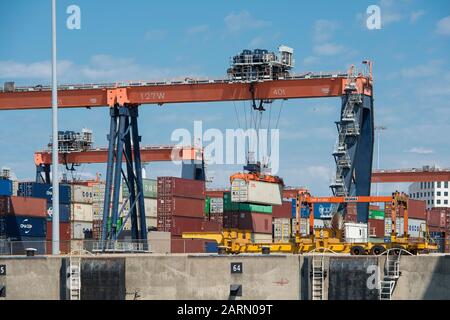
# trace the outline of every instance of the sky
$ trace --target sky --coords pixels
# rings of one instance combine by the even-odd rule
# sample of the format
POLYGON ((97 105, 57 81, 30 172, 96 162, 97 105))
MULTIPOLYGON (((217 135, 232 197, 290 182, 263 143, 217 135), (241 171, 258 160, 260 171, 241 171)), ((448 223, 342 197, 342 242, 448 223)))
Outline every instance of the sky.
MULTIPOLYGON (((450 167, 450 151, 448 139, 450 131, 450 1, 393 0, 371 1, 349 0, 344 7, 340 1, 284 1, 282 6, 262 5, 262 1, 168 1, 161 2, 137 0, 111 2, 106 0, 57 0, 58 83, 96 83, 126 80, 166 80, 189 77, 225 78, 230 57, 244 49, 264 48, 275 52, 281 43, 294 48, 295 63, 294 73, 329 71, 346 71, 350 65, 369 59, 374 62, 375 123, 386 127, 380 138, 380 168, 409 168, 427 165, 450 167), (70 30, 66 27, 67 7, 74 4, 81 8, 81 30, 70 30), (366 26, 368 5, 379 5, 381 17, 381 29, 369 30, 366 26)), ((321 99, 290 100, 283 103, 276 101, 272 104, 271 121, 280 113, 280 169, 278 173, 288 186, 308 186, 315 195, 331 195, 329 187, 335 168, 332 152, 337 135, 334 122, 339 120, 340 98, 321 99)), ((0 82, 14 81, 19 85, 49 84, 51 80, 51 0, 17 1, 0 1, 0 82)), ((192 132, 195 120, 203 120, 203 128, 232 129, 241 126, 245 102, 196 103, 140 107, 139 123, 143 145, 174 144, 170 136, 176 128, 186 128, 192 132)), ((2 111, 0 167, 9 167, 20 180, 33 180, 35 175, 33 153, 47 146, 51 131, 51 110, 33 111, 2 111)), ((69 130, 94 129, 95 146, 105 146, 109 123, 108 108, 66 109, 59 111, 59 129, 69 130)), ((209 165, 210 188, 228 186, 228 176, 242 168, 235 165, 209 165)), ((146 167, 147 176, 180 175, 181 168, 171 163, 152 163, 146 167)), ((82 165, 73 175, 77 177, 91 177, 97 172, 104 172, 106 165, 82 165)), ((380 185, 380 193, 405 188, 404 184, 380 185)), ((373 167, 377 166, 375 147, 373 167)))

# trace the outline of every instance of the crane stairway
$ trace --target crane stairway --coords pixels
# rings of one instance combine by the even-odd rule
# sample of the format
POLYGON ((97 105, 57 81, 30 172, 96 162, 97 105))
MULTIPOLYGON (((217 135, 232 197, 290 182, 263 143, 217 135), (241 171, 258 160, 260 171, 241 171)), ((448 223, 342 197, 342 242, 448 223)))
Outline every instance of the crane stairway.
POLYGON ((81 300, 81 258, 78 256, 71 256, 70 259, 69 268, 70 272, 69 279, 70 300, 81 300))
POLYGON ((400 264, 401 250, 399 250, 397 254, 390 254, 387 251, 387 259, 386 261, 384 277, 380 284, 380 300, 391 300, 394 291, 398 280, 400 276, 400 264))

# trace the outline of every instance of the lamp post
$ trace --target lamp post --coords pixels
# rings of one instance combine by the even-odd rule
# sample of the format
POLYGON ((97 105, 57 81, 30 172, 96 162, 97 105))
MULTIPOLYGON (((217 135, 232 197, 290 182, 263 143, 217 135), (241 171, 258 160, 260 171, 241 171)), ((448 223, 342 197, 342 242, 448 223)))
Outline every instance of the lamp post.
POLYGON ((57 93, 57 86, 56 43, 56 0, 52 0, 52 167, 52 206, 53 210, 52 215, 52 254, 57 256, 60 252, 59 225, 59 192, 58 169, 58 115, 57 110, 58 106, 57 93))
MULTIPOLYGON (((388 128, 384 126, 375 126, 375 130, 377 133, 377 170, 381 169, 380 168, 380 141, 381 131, 385 130, 388 128)), ((378 184, 377 182, 376 187, 376 193, 377 197, 379 195, 378 184)))

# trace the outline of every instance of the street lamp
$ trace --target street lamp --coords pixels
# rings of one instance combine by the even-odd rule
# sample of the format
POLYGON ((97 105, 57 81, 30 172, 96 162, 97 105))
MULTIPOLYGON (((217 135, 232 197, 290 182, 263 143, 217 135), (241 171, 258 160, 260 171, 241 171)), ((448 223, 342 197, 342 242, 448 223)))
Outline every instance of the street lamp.
MULTIPOLYGON (((375 130, 377 133, 377 170, 381 169, 380 168, 380 141, 381 131, 383 131, 387 129, 387 127, 383 126, 375 126, 375 130)), ((379 195, 378 184, 377 182, 376 187, 376 193, 377 197, 379 195)))
POLYGON ((53 210, 52 215, 52 254, 57 256, 60 252, 59 231, 59 192, 58 169, 58 125, 57 110, 58 106, 57 95, 57 81, 56 48, 56 0, 52 0, 52 167, 52 206, 53 210))

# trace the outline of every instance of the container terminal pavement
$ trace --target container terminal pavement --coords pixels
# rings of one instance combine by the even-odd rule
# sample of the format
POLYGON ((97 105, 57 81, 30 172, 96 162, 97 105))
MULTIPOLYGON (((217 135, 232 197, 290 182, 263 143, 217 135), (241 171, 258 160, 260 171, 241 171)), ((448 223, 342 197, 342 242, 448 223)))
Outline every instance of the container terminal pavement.
MULTIPOLYGON (((116 254, 112 255, 91 256, 87 255, 81 256, 81 300, 104 299, 129 300, 137 299, 192 300, 218 299, 267 300, 311 300, 311 269, 314 255, 291 255, 273 254, 269 256, 253 255, 226 256, 203 254, 174 254, 170 255, 158 254, 116 254), (232 273, 231 265, 241 264, 240 273, 232 273)), ((62 256, 0 256, 0 265, 4 266, 0 281, 3 299, 10 300, 20 299, 31 300, 68 300, 70 294, 67 281, 67 270, 70 258, 62 256)), ((350 300, 381 299, 376 285, 374 269, 379 269, 382 278, 386 256, 347 256, 327 254, 321 255, 326 273, 323 283, 323 300, 350 300)), ((450 299, 450 255, 445 255, 400 256, 400 272, 392 299, 450 299)))

